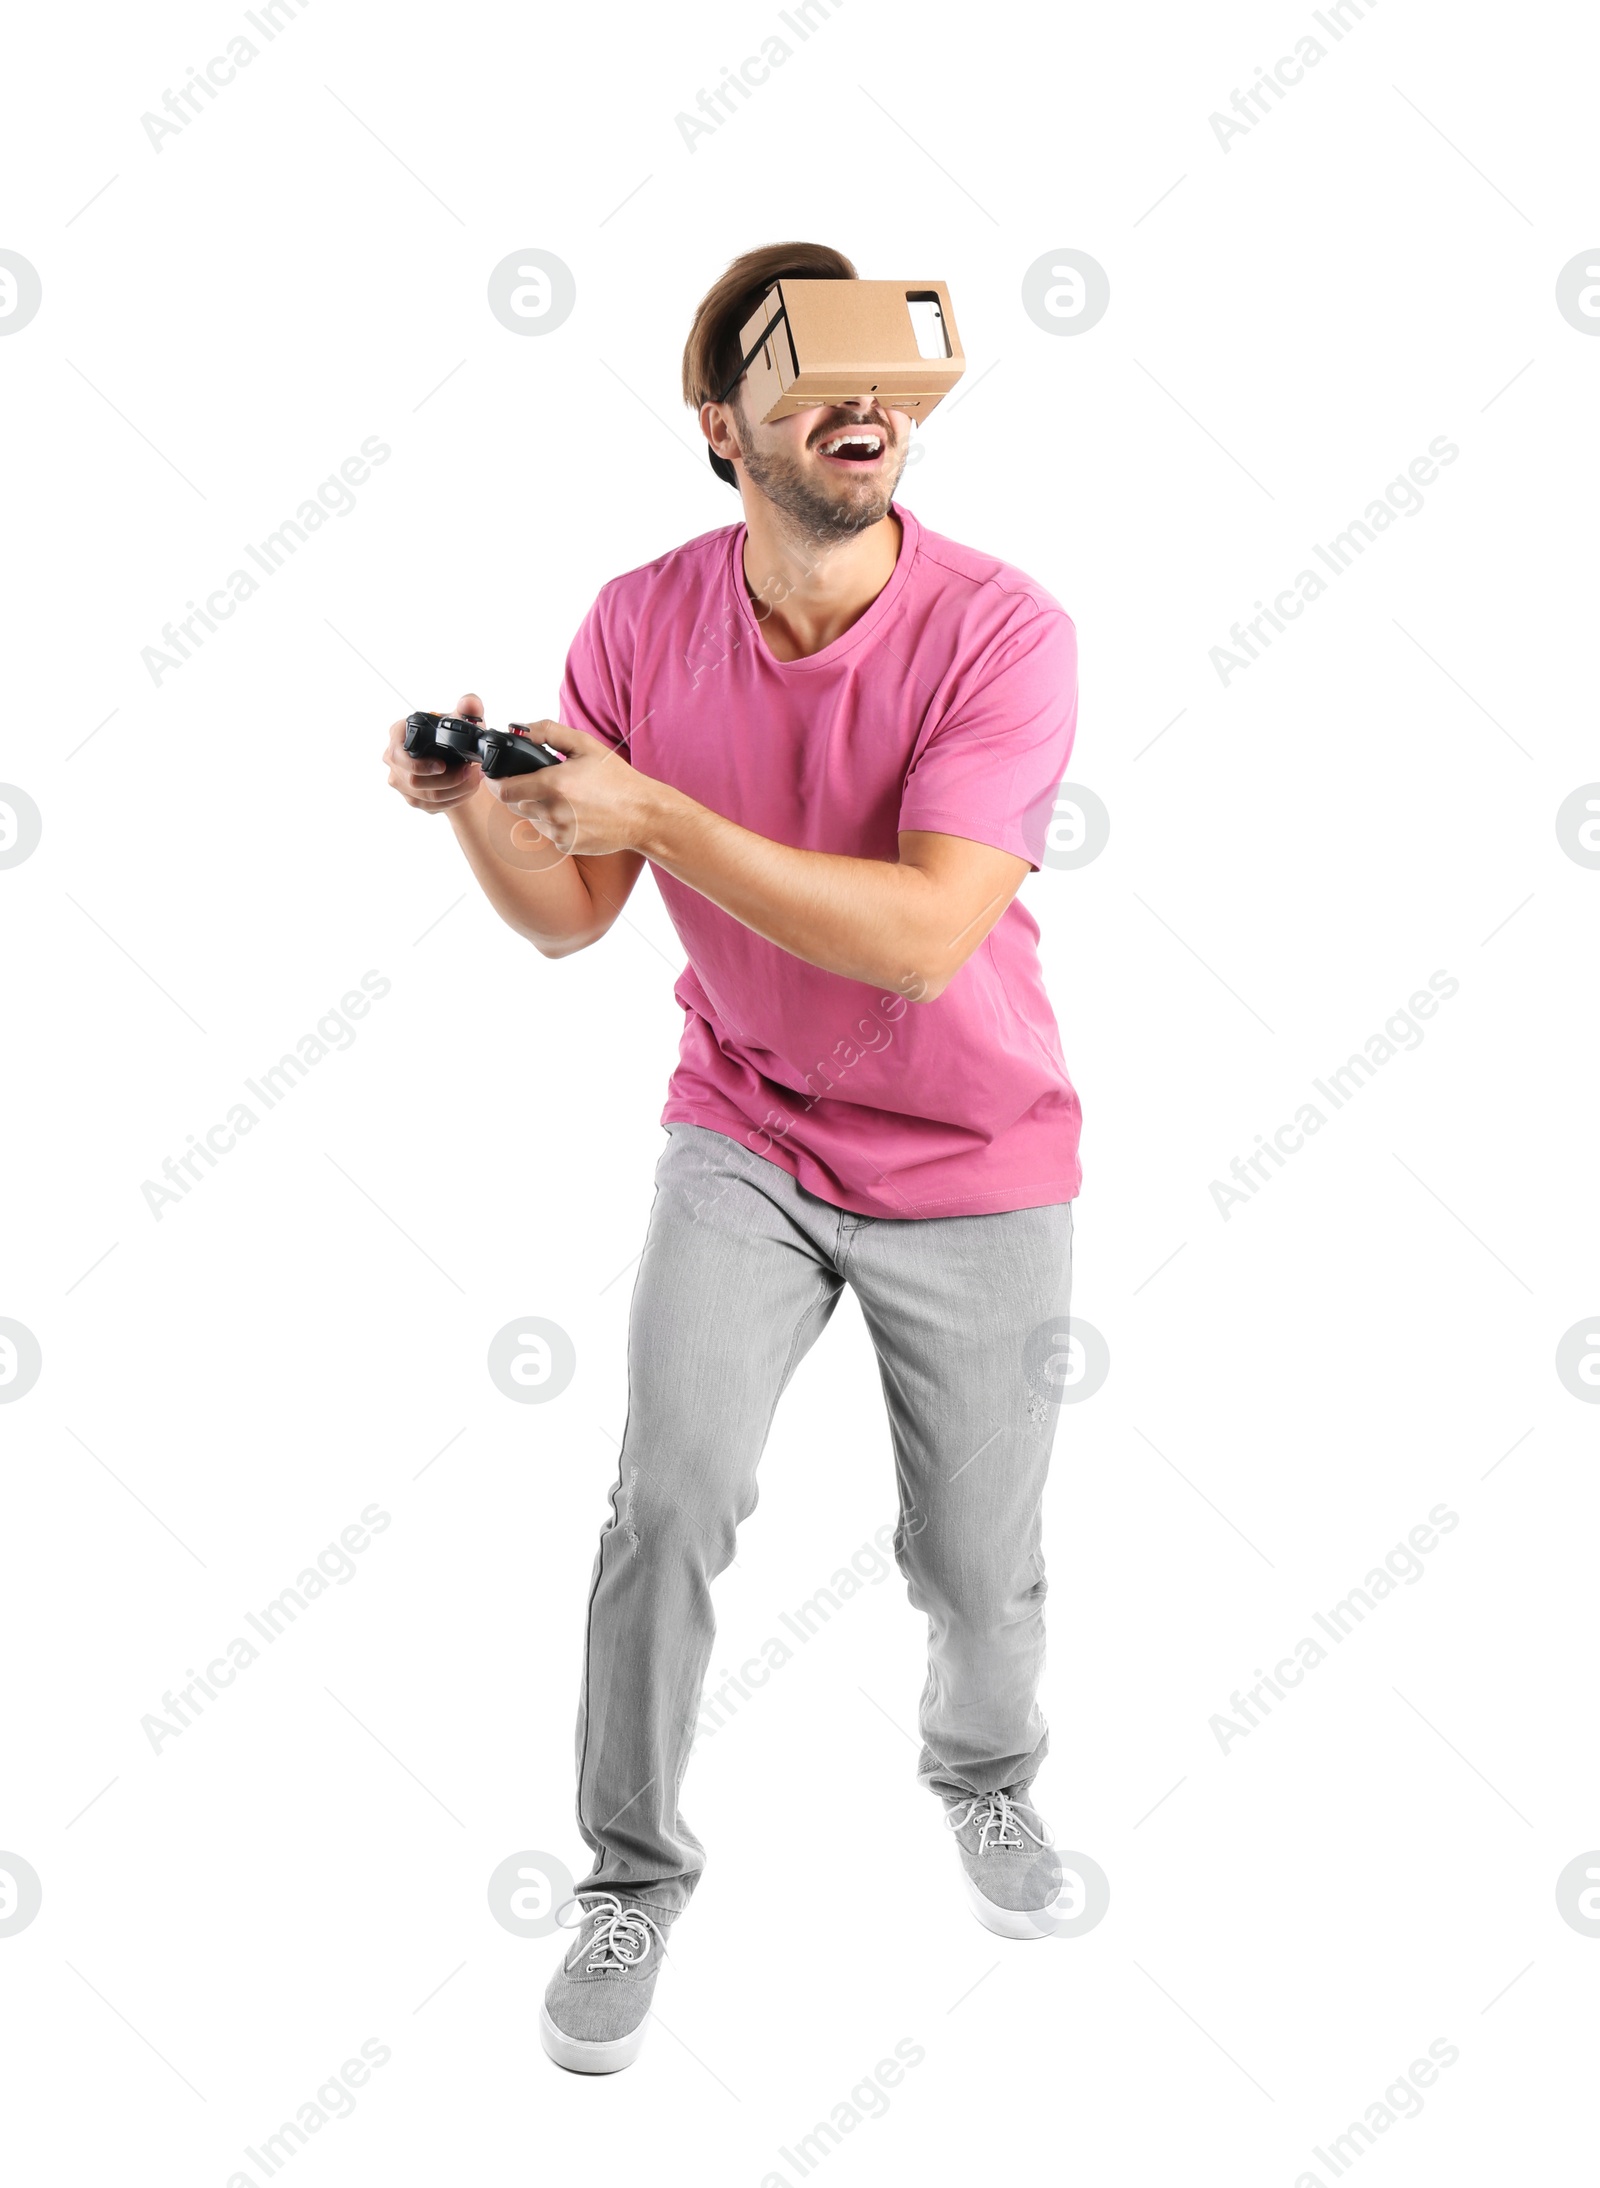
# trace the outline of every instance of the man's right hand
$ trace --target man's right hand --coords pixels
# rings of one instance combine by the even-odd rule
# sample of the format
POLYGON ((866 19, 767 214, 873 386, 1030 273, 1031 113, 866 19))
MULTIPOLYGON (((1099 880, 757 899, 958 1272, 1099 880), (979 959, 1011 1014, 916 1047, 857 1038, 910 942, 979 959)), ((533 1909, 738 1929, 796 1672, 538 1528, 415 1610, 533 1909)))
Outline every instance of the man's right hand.
MULTIPOLYGON (((437 814, 474 797, 483 778, 480 764, 474 761, 464 766, 452 766, 442 760, 413 757, 405 751, 406 721, 402 719, 391 725, 388 741, 381 756, 389 770, 389 783, 413 808, 437 814)), ((453 713, 481 723, 484 717, 481 699, 469 692, 458 701, 453 713)))

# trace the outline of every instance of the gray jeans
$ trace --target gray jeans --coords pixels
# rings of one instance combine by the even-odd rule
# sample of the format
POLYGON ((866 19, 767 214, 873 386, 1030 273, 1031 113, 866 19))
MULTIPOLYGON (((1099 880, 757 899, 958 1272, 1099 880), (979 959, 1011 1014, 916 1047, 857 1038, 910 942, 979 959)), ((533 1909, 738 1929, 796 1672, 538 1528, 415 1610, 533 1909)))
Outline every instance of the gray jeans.
POLYGON ((1048 1748, 1036 1694, 1044 1657, 1041 1503, 1055 1425, 1071 1272, 1072 1204, 962 1217, 896 1220, 853 1215, 809 1193, 779 1166, 717 1132, 675 1123, 656 1171, 656 1192, 630 1309, 628 1410, 611 1517, 601 1535, 589 1601, 577 1738, 579 1828, 595 1859, 582 1888, 610 1887, 675 1916, 687 1903, 705 1862, 678 1804, 715 1632, 710 1583, 733 1560, 737 1527, 757 1503, 757 1467, 780 1395, 850 1284, 877 1352, 891 1430, 901 1512, 893 1543, 911 1603, 929 1619, 928 1675, 920 1702, 920 1781, 951 1799, 1029 1784, 1048 1748))

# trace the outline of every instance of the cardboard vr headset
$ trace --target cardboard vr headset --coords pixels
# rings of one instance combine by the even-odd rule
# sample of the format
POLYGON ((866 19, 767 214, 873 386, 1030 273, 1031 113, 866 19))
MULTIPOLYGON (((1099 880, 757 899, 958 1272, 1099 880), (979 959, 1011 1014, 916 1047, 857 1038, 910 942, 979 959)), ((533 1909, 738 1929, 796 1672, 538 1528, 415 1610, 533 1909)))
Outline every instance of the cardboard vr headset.
POLYGON ((741 367, 718 400, 727 401, 741 378, 748 375, 744 407, 749 418, 764 423, 814 407, 870 396, 921 421, 955 385, 966 369, 947 288, 938 281, 779 278, 740 333, 741 367))

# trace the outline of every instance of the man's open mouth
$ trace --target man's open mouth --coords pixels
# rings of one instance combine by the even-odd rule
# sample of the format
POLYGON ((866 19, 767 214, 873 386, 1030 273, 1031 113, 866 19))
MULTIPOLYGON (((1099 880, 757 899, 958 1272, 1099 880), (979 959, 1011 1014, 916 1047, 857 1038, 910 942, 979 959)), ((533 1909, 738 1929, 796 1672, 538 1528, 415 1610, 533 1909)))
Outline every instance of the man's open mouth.
POLYGON ((831 434, 817 444, 817 453, 825 461, 858 468, 876 463, 886 451, 886 436, 878 429, 867 427, 851 427, 831 434))

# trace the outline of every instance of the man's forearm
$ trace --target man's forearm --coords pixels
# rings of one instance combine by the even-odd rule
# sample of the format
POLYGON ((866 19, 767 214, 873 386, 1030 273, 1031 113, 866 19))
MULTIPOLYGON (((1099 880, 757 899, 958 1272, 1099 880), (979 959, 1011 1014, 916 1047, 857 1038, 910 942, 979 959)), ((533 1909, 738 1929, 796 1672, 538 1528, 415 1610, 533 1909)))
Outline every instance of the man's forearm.
POLYGON ((495 846, 494 828, 509 836, 515 818, 481 787, 479 793, 449 811, 451 825, 474 874, 493 908, 508 925, 547 955, 557 956, 584 946, 610 923, 603 906, 597 907, 584 875, 583 863, 542 842, 530 825, 522 824, 530 852, 543 848, 552 863, 542 871, 511 865, 495 846))
POLYGON ((572 846, 572 876, 507 874, 474 799, 463 801, 457 828, 480 880, 503 915, 550 955, 553 936, 572 949, 599 938, 618 913, 646 860, 782 950, 822 970, 919 1001, 934 1000, 1001 918, 1032 863, 1011 850, 939 829, 901 831, 897 860, 806 851, 755 833, 636 768, 596 737, 563 724, 542 723, 538 731, 565 756, 562 764, 484 785, 485 798, 524 816, 554 845, 572 846))
POLYGON ((636 847, 646 858, 776 945, 820 968, 919 999, 940 989, 953 967, 941 940, 937 892, 931 878, 914 866, 798 849, 755 834, 666 785, 652 784, 636 847))

